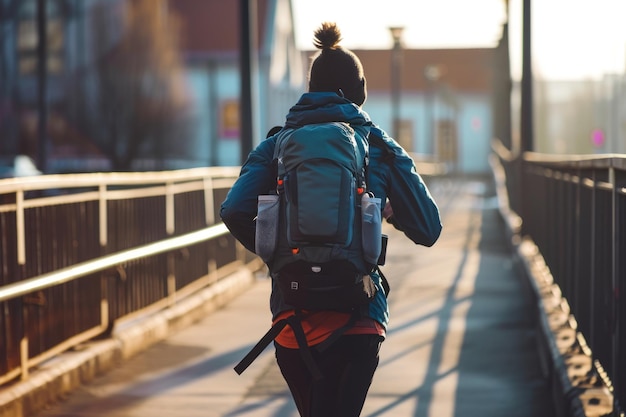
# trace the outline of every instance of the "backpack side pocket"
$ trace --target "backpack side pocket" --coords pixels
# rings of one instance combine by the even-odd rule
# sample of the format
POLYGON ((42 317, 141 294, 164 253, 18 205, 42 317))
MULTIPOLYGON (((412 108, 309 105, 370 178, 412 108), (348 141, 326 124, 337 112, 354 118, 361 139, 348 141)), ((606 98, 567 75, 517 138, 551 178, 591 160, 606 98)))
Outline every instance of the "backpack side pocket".
POLYGON ((272 259, 276 248, 277 242, 279 223, 279 211, 280 204, 278 195, 259 195, 258 200, 255 236, 255 252, 266 263, 272 259))
POLYGON ((382 239, 381 203, 381 199, 373 197, 370 193, 366 193, 362 195, 361 204, 361 215, 362 237, 362 246, 364 259, 372 265, 376 265, 381 253, 382 239))

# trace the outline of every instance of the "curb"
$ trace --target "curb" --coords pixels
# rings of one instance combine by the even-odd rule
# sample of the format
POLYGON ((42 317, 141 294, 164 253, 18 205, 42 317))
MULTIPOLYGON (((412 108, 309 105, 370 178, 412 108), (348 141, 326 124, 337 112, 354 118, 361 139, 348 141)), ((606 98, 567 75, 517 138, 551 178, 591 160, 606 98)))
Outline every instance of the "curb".
POLYGON ((249 288, 255 279, 253 270, 243 268, 200 291, 183 299, 173 306, 136 321, 132 325, 124 326, 119 330, 115 330, 109 339, 92 341, 64 353, 50 360, 32 372, 27 380, 17 382, 0 390, 0 417, 29 417, 53 403, 57 402, 79 387, 112 369, 125 360, 137 354, 164 339, 170 334, 195 322, 224 305, 249 288))
POLYGON ((524 239, 517 247, 517 257, 521 260, 525 274, 533 288, 536 298, 540 330, 544 339, 540 351, 546 365, 544 369, 551 380, 555 393, 554 404, 558 416, 595 417, 610 415, 614 410, 614 397, 611 383, 598 361, 593 361, 592 352, 581 333, 577 328, 577 324, 566 299, 562 296, 560 288, 556 283, 536 245, 529 239, 524 239))
POLYGON ((500 215, 505 226, 515 259, 522 265, 524 277, 531 287, 532 296, 535 303, 539 333, 538 348, 544 375, 551 383, 553 403, 557 417, 599 417, 610 415, 614 410, 614 399, 612 383, 599 362, 593 360, 592 352, 581 333, 577 329, 577 323, 566 300, 563 296, 538 248, 532 239, 521 236, 522 218, 510 209, 504 169, 497 158, 492 155, 489 159, 493 174, 500 215))

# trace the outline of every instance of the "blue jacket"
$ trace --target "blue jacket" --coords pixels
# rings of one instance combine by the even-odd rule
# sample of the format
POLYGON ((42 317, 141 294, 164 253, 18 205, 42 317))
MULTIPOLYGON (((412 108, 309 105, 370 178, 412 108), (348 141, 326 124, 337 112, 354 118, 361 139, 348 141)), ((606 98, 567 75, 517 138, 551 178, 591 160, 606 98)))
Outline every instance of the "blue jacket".
MULTIPOLYGON (((368 127, 370 131, 369 167, 367 174, 368 189, 383 202, 389 199, 394 213, 389 222, 416 244, 432 246, 439 237, 442 226, 438 208, 421 177, 417 172, 413 160, 401 147, 382 130, 372 123, 368 115, 356 105, 334 93, 304 93, 287 115, 285 126, 296 127, 308 124, 335 121, 347 122, 354 127, 368 127)), ((274 188, 276 179, 272 167, 276 135, 263 141, 250 153, 241 170, 240 175, 222 204, 220 216, 235 238, 251 251, 255 251, 255 220, 258 195, 267 193, 274 188)), ((369 316, 386 327, 389 319, 388 307, 379 275, 373 272, 372 277, 379 290, 369 309, 369 316)), ((284 303, 273 280, 270 309, 274 317, 282 311, 293 308, 284 303)))

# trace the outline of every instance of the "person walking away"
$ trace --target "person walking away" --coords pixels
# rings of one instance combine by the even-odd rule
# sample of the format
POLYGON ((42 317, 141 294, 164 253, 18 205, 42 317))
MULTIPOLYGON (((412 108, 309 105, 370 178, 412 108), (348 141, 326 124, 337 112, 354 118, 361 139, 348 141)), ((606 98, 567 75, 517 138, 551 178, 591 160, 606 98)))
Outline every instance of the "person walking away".
MULTIPOLYGON (((274 194, 269 200, 280 202, 278 234, 292 232, 296 225, 290 223, 297 214, 283 207, 297 200, 287 188, 294 188, 292 176, 283 165, 282 150, 293 137, 311 135, 320 127, 326 132, 337 132, 336 126, 343 126, 348 138, 364 156, 362 186, 357 172, 357 196, 375 196, 381 203, 374 216, 382 216, 416 245, 433 246, 442 231, 439 209, 410 157, 400 145, 371 120, 362 108, 367 96, 366 80, 360 60, 353 52, 340 46, 341 34, 336 24, 325 22, 314 33, 314 44, 319 50, 313 59, 309 71, 309 88, 287 114, 284 127, 273 131, 249 155, 242 167, 240 175, 221 206, 221 218, 232 234, 245 248, 260 255, 269 267, 272 285, 270 300, 273 328, 257 346, 257 355, 269 341, 274 340, 276 361, 302 417, 359 417, 379 361, 379 349, 385 337, 389 318, 387 299, 389 288, 375 262, 354 260, 358 280, 352 281, 353 270, 344 273, 366 299, 356 306, 345 310, 332 303, 330 294, 312 302, 291 297, 290 290, 301 288, 308 278, 334 262, 320 263, 279 261, 282 255, 304 260, 307 251, 322 251, 326 243, 309 248, 306 241, 286 254, 284 248, 295 245, 294 238, 267 238, 258 234, 261 227, 260 195, 274 194), (274 239, 280 242, 268 252, 264 248, 274 239), (285 288, 285 275, 292 285, 285 288), (307 265, 311 270, 298 269, 300 265, 307 265)), ((348 246, 342 247, 347 259, 356 251, 348 240, 348 246)), ((314 230, 313 222, 301 218, 297 225, 314 230)), ((304 139, 330 146, 331 142, 320 137, 304 139)), ((306 200, 300 176, 297 197, 306 200)), ((356 227, 354 240, 367 234, 356 227)), ((241 373, 253 358, 235 368, 241 373)), ((363 237, 363 246, 374 244, 363 237)), ((319 176, 325 174, 319 164, 319 176)))

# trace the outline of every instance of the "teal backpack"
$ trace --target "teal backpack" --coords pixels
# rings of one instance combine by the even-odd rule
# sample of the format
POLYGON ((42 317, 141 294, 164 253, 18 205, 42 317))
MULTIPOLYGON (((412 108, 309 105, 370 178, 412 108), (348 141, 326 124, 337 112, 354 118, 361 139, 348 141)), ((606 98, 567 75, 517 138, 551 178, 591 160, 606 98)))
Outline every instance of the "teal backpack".
MULTIPOLYGON (((369 126, 354 126, 341 122, 328 122, 292 128, 287 126, 278 133, 274 153, 277 180, 275 192, 259 197, 256 231, 256 253, 266 262, 286 304, 296 309, 296 316, 275 324, 251 352, 235 369, 240 374, 287 324, 292 326, 306 361, 310 364, 310 356, 298 321, 301 310, 330 310, 352 312, 353 320, 324 343, 324 347, 331 343, 356 321, 361 311, 373 298, 377 290, 369 274, 377 267, 382 245, 381 224, 381 201, 367 191, 366 177, 369 149, 368 139, 369 126)), ((316 374, 314 363, 308 367, 316 374)))
POLYGON ((270 270, 275 276, 286 303, 301 309, 349 311, 368 302, 373 297, 374 287, 368 275, 376 265, 380 250, 380 199, 377 206, 372 195, 368 194, 365 175, 368 159, 367 127, 358 127, 361 131, 356 131, 347 123, 334 122, 307 125, 294 129, 284 129, 278 136, 273 158, 277 161, 277 192, 280 204, 279 226, 275 250, 268 263, 270 270), (364 230, 363 216, 368 208, 369 221, 377 223, 368 230, 364 230))

